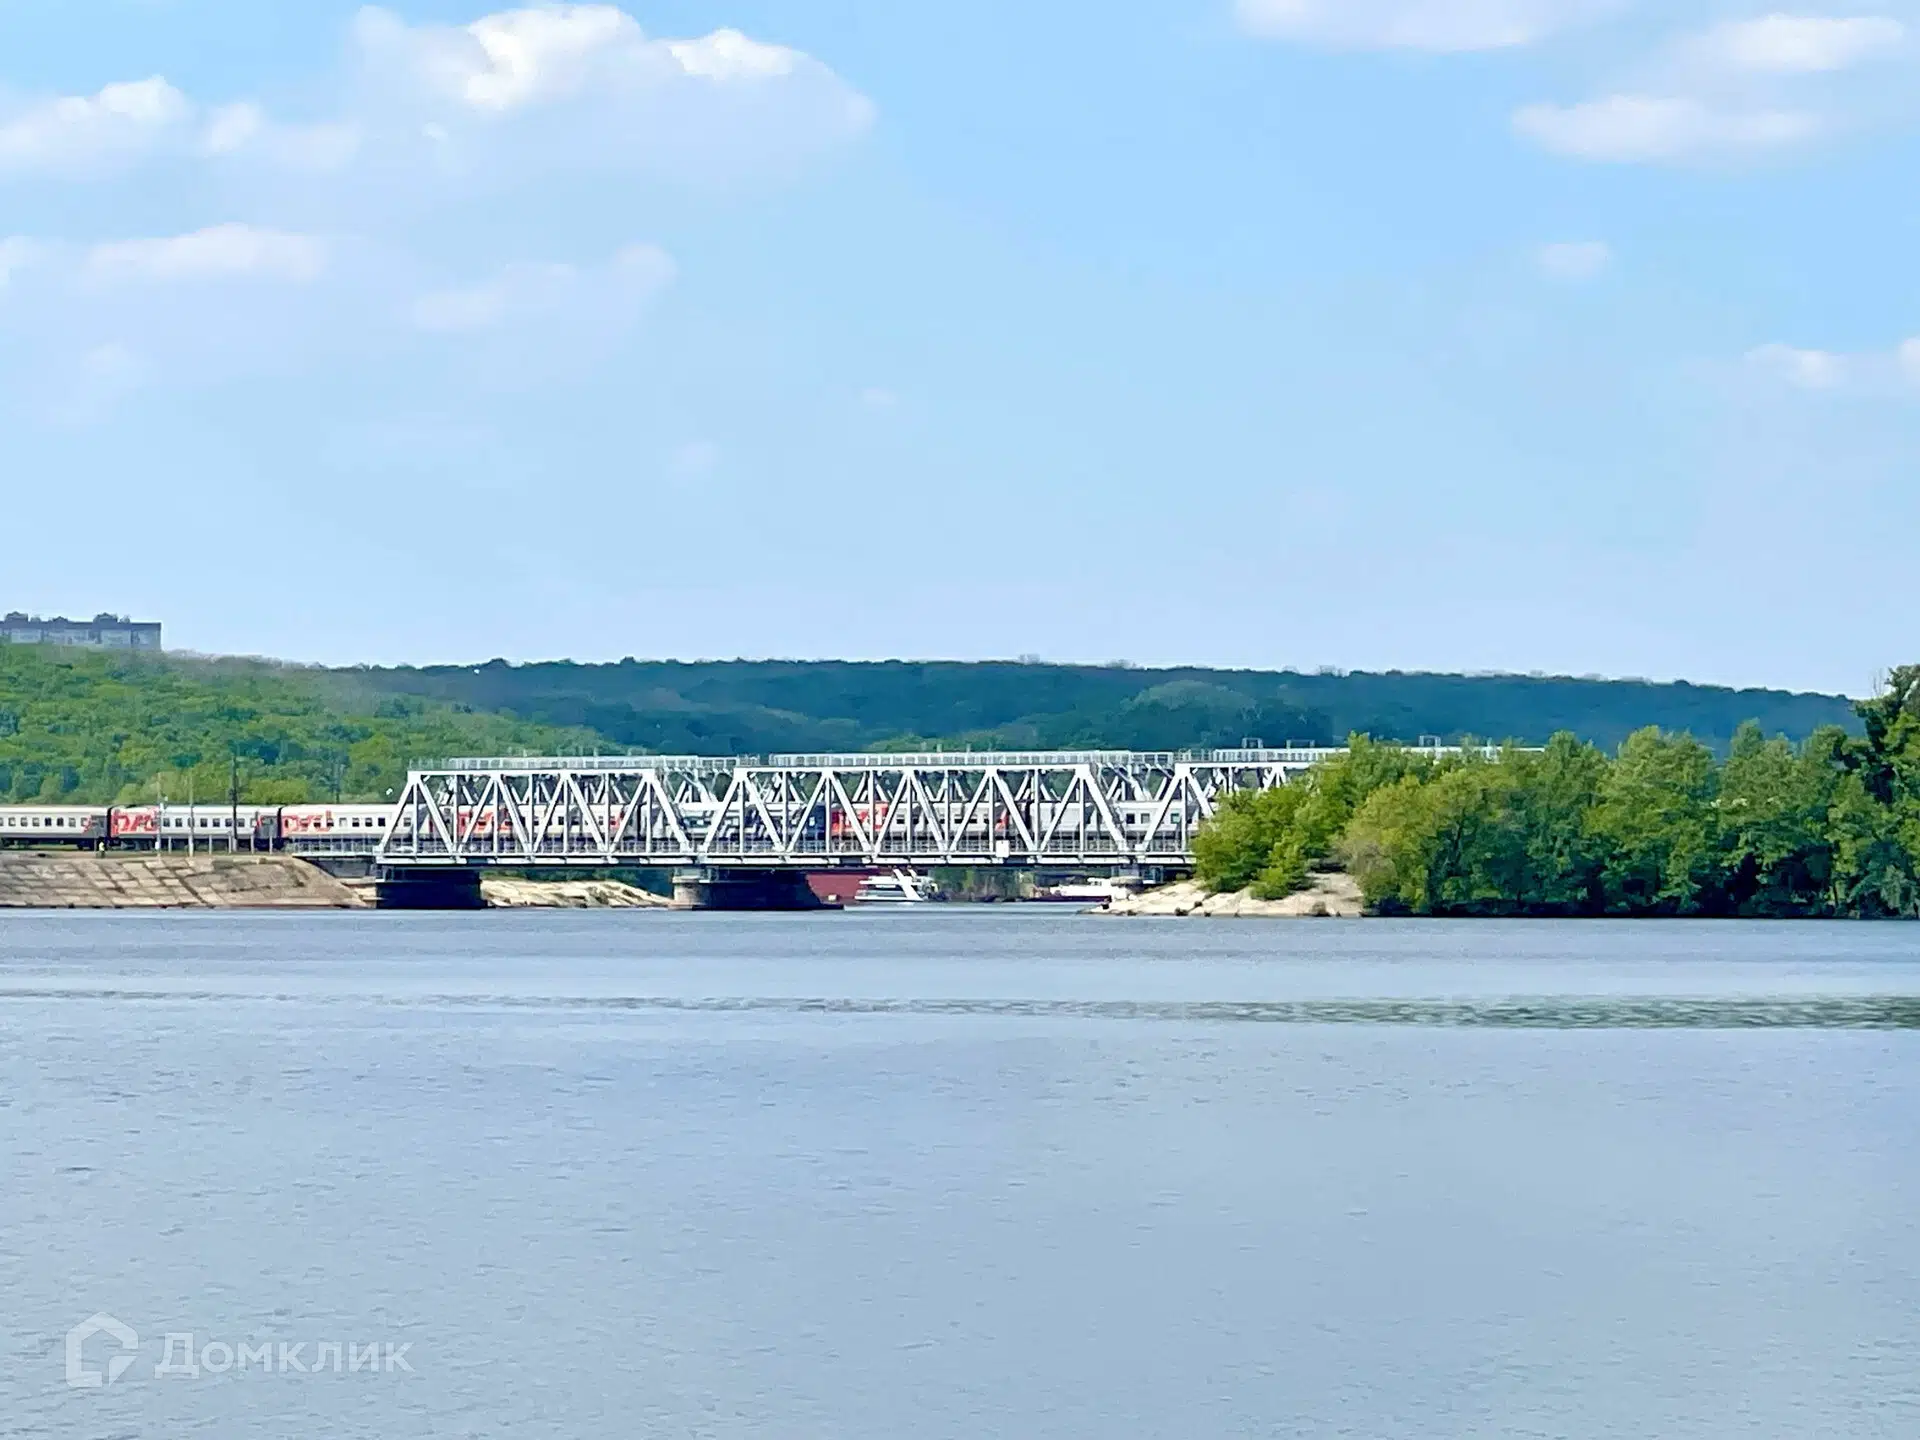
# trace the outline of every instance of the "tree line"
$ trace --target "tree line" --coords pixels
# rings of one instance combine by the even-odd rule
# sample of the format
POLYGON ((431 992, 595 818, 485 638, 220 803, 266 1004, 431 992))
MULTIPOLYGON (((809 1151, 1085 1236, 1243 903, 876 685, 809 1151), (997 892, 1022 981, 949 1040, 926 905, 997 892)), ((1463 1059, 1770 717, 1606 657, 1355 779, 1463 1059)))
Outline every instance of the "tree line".
POLYGON ((150 803, 154 801, 224 803, 234 791, 244 803, 273 804, 388 799, 403 785, 410 764, 449 756, 593 751, 606 745, 597 735, 466 710, 448 702, 353 691, 331 673, 254 662, 120 655, 0 643, 0 803, 150 803))
POLYGON ((1766 731, 1804 739, 1823 724, 1852 725, 1850 702, 1839 696, 1629 680, 1541 676, 1173 669, 1004 662, 628 661, 615 664, 536 663, 340 671, 334 676, 370 691, 427 697, 546 724, 589 727, 615 744, 670 754, 720 755, 919 748, 936 741, 978 749, 1113 748, 1152 750, 1237 747, 1249 737, 1273 744, 1333 744, 1355 732, 1404 741, 1479 735, 1538 744, 1563 729, 1611 750, 1642 725, 1689 733, 1723 755, 1740 721, 1755 717, 1766 731))
POLYGON ((1232 796, 1196 838, 1197 878, 1215 890, 1251 889, 1269 899, 1300 889, 1313 869, 1344 869, 1358 881, 1369 905, 1380 913, 1445 916, 1594 916, 1911 917, 1920 914, 1920 665, 1896 670, 1883 694, 1855 706, 1860 733, 1829 725, 1796 744, 1750 723, 1738 729, 1724 758, 1688 734, 1641 728, 1610 753, 1563 732, 1540 748, 1435 757, 1355 737, 1351 750, 1281 790, 1232 796))

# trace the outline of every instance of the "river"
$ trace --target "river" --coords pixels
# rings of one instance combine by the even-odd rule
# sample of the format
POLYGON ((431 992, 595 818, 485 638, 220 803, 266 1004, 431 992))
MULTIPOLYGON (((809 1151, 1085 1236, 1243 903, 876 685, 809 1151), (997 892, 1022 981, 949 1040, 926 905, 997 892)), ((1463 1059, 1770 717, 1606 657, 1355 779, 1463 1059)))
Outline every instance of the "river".
POLYGON ((0 1437, 407 1440, 417 1436, 606 1437, 1178 1437, 1252 1436, 1901 1437, 1920 1432, 1920 927, 1858 925, 1116 921, 1035 908, 931 907, 804 917, 633 913, 0 915, 0 1437))

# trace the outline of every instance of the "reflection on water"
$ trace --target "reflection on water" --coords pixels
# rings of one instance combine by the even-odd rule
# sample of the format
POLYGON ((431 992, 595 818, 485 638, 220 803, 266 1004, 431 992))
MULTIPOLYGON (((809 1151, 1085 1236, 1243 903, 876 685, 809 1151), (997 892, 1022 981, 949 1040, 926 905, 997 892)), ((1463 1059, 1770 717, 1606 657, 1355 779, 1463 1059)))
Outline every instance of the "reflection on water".
POLYGON ((1911 1142, 1920 1045, 1920 930, 1897 926, 1125 922, 1024 912, 918 911, 877 916, 0 916, 0 1437, 186 1435, 222 1440, 403 1440, 422 1435, 967 1437, 1286 1435, 1680 1437, 1920 1434, 1920 1152, 1911 1142), (153 1375, 166 1334, 221 1342, 404 1342, 414 1373, 153 1375), (142 1362, 111 1388, 68 1388, 62 1337, 97 1311, 138 1329, 142 1362))

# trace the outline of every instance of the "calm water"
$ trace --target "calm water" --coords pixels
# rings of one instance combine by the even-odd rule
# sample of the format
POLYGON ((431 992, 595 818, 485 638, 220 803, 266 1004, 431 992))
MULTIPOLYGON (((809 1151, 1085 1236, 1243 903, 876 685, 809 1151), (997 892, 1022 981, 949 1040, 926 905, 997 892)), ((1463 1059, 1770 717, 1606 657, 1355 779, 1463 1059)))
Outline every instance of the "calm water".
MULTIPOLYGON (((0 916, 0 1436, 396 1440, 417 1436, 614 1437, 1491 1436, 1916 1436, 1920 1424, 1920 927, 1136 922, 988 909, 783 918, 646 914, 0 916), (170 1331, 218 1367, 240 1345, 395 1345, 410 1368, 291 1374, 290 1366, 155 1377, 170 1331), (101 1389, 67 1385, 65 1333, 98 1311, 136 1329, 131 1368, 101 1389)), ((86 1375, 124 1351, 103 1334, 78 1351, 86 1375)))

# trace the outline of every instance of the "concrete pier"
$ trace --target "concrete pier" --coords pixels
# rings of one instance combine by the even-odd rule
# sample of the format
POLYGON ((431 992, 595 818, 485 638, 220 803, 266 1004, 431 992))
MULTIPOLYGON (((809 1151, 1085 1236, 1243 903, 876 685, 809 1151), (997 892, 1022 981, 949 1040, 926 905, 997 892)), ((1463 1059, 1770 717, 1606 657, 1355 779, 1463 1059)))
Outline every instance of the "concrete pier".
POLYGON ((684 910, 765 911, 802 911, 829 908, 809 885, 805 872, 790 870, 756 870, 721 868, 676 870, 673 877, 674 893, 673 908, 684 910))
POLYGON ((412 910, 479 910, 487 908, 479 870, 464 868, 423 868, 387 869, 379 872, 375 889, 377 907, 381 909, 412 910))

